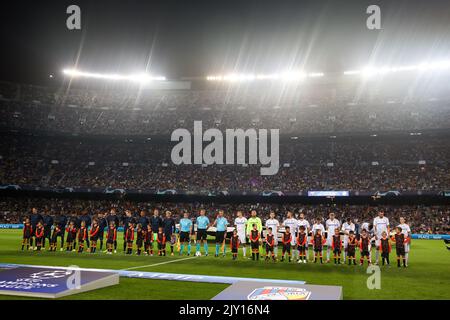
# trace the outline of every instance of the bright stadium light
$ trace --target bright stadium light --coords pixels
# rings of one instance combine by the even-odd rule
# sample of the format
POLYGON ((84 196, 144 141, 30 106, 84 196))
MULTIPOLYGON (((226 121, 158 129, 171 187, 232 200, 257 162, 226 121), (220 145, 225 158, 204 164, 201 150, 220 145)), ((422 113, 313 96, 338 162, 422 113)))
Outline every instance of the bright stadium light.
POLYGON ((305 79, 307 75, 306 73, 302 72, 294 72, 290 71, 288 72, 282 73, 280 79, 283 81, 300 81, 305 79))
POLYGON ((247 74, 231 73, 232 74, 221 75, 207 76, 206 80, 211 81, 227 81, 231 82, 246 81, 251 81, 256 79, 257 78, 255 75, 251 74, 247 74))
POLYGON ((354 70, 344 71, 343 75, 355 75, 370 76, 383 75, 387 74, 400 72, 405 71, 419 71, 423 72, 428 71, 444 71, 450 69, 450 60, 442 60, 444 61, 429 62, 425 62, 415 65, 396 66, 392 67, 385 66, 381 67, 368 66, 360 70, 354 70))
POLYGON ((251 81, 255 79, 255 75, 251 74, 240 74, 232 73, 234 74, 230 74, 223 76, 223 80, 228 81, 234 82, 241 81, 251 81))
POLYGON ((324 73, 318 72, 314 73, 310 73, 309 72, 308 77, 323 77, 324 75, 324 73))
POLYGON ((257 80, 272 80, 279 79, 279 74, 258 74, 256 77, 257 80))
POLYGON ((94 73, 81 71, 74 69, 64 69, 63 74, 73 77, 83 77, 100 79, 111 80, 124 80, 131 81, 139 83, 146 83, 152 81, 164 81, 167 79, 162 76, 154 76, 144 73, 128 75, 112 74, 108 74, 94 73))
POLYGON ((344 75, 352 75, 359 74, 362 72, 359 70, 350 70, 348 71, 344 71, 344 75))
POLYGON ((277 80, 286 82, 297 81, 301 81, 309 77, 323 77, 324 73, 319 72, 309 73, 298 71, 285 71, 287 72, 268 74, 248 74, 234 73, 223 75, 211 75, 206 77, 206 80, 211 81, 220 81, 239 82, 243 81, 264 80, 277 80))

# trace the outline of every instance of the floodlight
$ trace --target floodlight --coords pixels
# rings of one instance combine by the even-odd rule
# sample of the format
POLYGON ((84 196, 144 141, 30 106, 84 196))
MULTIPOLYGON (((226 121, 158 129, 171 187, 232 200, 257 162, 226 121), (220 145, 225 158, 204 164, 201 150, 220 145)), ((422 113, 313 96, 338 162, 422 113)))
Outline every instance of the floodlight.
POLYGON ((63 73, 72 77, 83 77, 100 79, 113 80, 126 80, 141 83, 146 83, 150 81, 163 81, 167 79, 162 76, 152 76, 148 74, 144 73, 134 74, 130 75, 110 74, 106 74, 86 72, 81 71, 74 69, 63 69, 63 73))

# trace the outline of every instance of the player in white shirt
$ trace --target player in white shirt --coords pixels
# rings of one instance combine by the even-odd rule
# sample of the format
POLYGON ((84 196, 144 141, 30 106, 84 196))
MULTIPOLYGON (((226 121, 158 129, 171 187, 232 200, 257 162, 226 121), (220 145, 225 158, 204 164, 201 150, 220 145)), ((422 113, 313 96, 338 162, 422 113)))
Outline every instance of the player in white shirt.
MULTIPOLYGON (((289 211, 287 213, 287 218, 283 221, 282 225, 285 227, 289 226, 288 227, 290 228, 290 232, 292 236, 291 245, 292 248, 295 248, 296 240, 296 236, 298 227, 298 223, 297 219, 294 218, 292 213, 293 212, 289 211)), ((296 251, 298 254, 298 251, 297 250, 293 250, 293 258, 295 262, 296 256, 296 251)))
POLYGON ((347 252, 348 240, 350 231, 356 232, 355 231, 355 225, 352 221, 351 218, 347 218, 346 222, 343 223, 341 231, 344 233, 344 242, 343 240, 344 250, 343 257, 344 263, 345 265, 347 252))
POLYGON ((275 212, 273 211, 271 211, 269 215, 269 219, 265 221, 266 232, 268 232, 268 228, 272 228, 272 232, 274 236, 274 254, 277 259, 277 255, 278 251, 277 252, 278 246, 277 248, 278 242, 278 231, 280 224, 278 220, 276 219, 275 218, 275 212))
POLYGON ((370 226, 368 222, 363 222, 361 225, 359 232, 360 233, 363 231, 361 230, 366 230, 368 233, 370 230, 369 231, 370 227, 370 226))
MULTIPOLYGON (((311 229, 309 222, 305 219, 305 216, 303 212, 301 212, 297 221, 298 223, 298 228, 300 228, 302 226, 306 227, 305 228, 305 233, 308 235, 311 229)), ((308 244, 310 240, 310 239, 307 235, 306 250, 306 259, 309 260, 308 248, 308 244)))
POLYGON ((406 220, 404 217, 400 217, 400 224, 397 226, 401 228, 402 232, 407 240, 405 244, 405 263, 407 267, 408 265, 408 257, 410 248, 411 230, 409 226, 406 222, 406 220))
POLYGON ((376 250, 376 259, 375 264, 378 264, 379 258, 379 250, 382 233, 385 232, 389 235, 390 233, 389 220, 388 218, 384 216, 384 212, 380 210, 378 216, 374 218, 373 224, 375 240, 376 250))
POLYGON ((243 217, 242 211, 237 211, 237 216, 235 219, 234 223, 240 243, 242 244, 243 251, 243 255, 245 258, 246 254, 246 236, 247 218, 243 217))
POLYGON ((331 262, 330 261, 330 252, 332 245, 332 239, 336 229, 340 230, 340 224, 339 220, 335 218, 335 214, 332 212, 330 212, 329 217, 330 218, 326 220, 325 226, 326 224, 327 236, 327 242, 326 240, 327 248, 327 263, 331 262))
POLYGON ((324 234, 325 230, 323 223, 322 225, 322 220, 321 218, 317 218, 316 217, 315 222, 312 227, 312 236, 313 238, 317 231, 317 230, 321 230, 322 235, 324 234))

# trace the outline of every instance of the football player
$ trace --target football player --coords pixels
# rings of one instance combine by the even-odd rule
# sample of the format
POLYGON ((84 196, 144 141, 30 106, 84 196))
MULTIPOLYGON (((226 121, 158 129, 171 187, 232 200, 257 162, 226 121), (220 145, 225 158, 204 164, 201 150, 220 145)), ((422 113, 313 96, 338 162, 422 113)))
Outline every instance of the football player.
POLYGON ((269 254, 274 262, 276 259, 274 252, 275 241, 275 237, 273 233, 272 234, 272 229, 273 228, 269 227, 265 238, 266 250, 266 255, 265 260, 267 261, 270 259, 269 254))
POLYGON ((384 216, 384 211, 380 210, 377 217, 374 218, 373 223, 375 241, 376 249, 376 259, 375 264, 378 264, 379 260, 379 254, 380 240, 383 232, 386 232, 389 236, 390 232, 389 218, 388 220, 388 218, 384 216))
POLYGON ((400 217, 400 224, 397 226, 400 227, 405 237, 405 261, 407 267, 408 265, 408 261, 410 248, 411 236, 411 230, 409 226, 406 222, 406 220, 404 217, 400 217))
POLYGON ((330 212, 329 217, 330 218, 326 220, 325 226, 326 224, 327 238, 326 244, 327 246, 327 258, 326 262, 329 263, 330 261, 330 253, 332 246, 333 237, 335 233, 336 228, 339 232, 340 230, 340 224, 339 220, 335 218, 335 214, 332 212, 330 212))
POLYGON ((350 217, 348 217, 342 226, 342 231, 344 234, 343 244, 344 250, 343 258, 344 264, 346 261, 347 251, 349 235, 351 230, 352 231, 355 232, 355 225, 350 217))
POLYGON ((272 229, 272 232, 274 240, 274 256, 277 257, 278 255, 278 240, 277 238, 278 234, 278 230, 280 225, 279 221, 275 218, 275 212, 273 211, 272 210, 269 214, 269 218, 265 223, 266 230, 272 229))
POLYGON ((290 228, 291 227, 287 226, 285 227, 285 231, 282 237, 283 248, 282 251, 282 256, 281 261, 284 261, 286 252, 288 255, 288 261, 291 262, 291 251, 292 235, 290 232, 290 228))
POLYGON ((236 216, 237 214, 237 216, 234 221, 235 229, 239 238, 240 244, 242 245, 243 253, 243 257, 246 257, 246 236, 247 222, 247 218, 243 217, 243 215, 242 211, 237 211, 236 216))
POLYGON ((407 267, 406 263, 405 254, 405 246, 406 240, 405 236, 402 232, 402 230, 400 227, 396 227, 396 232, 394 236, 392 237, 392 241, 394 241, 396 246, 397 264, 398 267, 402 267, 400 262, 402 259, 403 265, 403 267, 407 267))
MULTIPOLYGON (((296 236, 298 227, 298 223, 297 219, 295 219, 292 212, 288 210, 286 218, 283 222, 282 224, 285 228, 288 227, 291 235, 291 247, 293 247, 295 249, 296 242, 296 236)), ((297 250, 293 250, 295 251, 293 252, 294 256, 294 261, 296 257, 295 257, 297 250)))

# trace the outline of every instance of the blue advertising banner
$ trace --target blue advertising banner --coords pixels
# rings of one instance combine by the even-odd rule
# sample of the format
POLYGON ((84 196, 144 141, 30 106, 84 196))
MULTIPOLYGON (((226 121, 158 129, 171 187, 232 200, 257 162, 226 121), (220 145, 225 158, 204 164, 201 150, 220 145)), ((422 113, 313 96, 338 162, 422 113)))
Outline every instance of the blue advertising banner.
POLYGON ((23 224, 0 224, 0 229, 23 229, 23 224))
POLYGON ((413 239, 419 239, 436 240, 450 240, 450 235, 448 234, 412 234, 411 237, 413 239))

